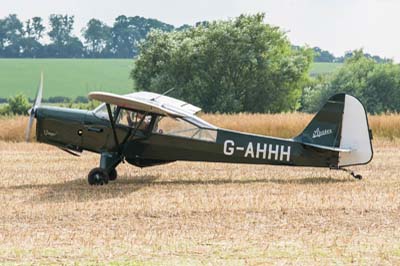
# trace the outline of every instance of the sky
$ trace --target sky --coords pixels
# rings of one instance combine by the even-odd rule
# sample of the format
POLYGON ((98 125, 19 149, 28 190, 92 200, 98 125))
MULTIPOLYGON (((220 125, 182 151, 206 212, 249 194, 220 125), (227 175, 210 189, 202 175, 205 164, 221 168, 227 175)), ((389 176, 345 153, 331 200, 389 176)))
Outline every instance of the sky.
POLYGON ((75 34, 79 36, 82 29, 91 18, 98 18, 111 26, 116 16, 123 14, 127 16, 140 16, 157 19, 175 26, 186 24, 192 25, 199 21, 210 20, 220 20, 233 18, 241 14, 253 14, 259 12, 266 13, 266 22, 283 29, 293 44, 315 46, 331 52, 336 56, 343 55, 345 51, 363 48, 365 52, 393 59, 400 63, 400 36, 399 32, 400 20, 400 0, 282 0, 278 1, 264 0, 173 0, 166 1, 158 0, 67 0, 0 0, 0 18, 12 13, 16 13, 21 20, 25 20, 34 16, 40 16, 47 19, 50 14, 67 14, 75 16, 75 34))

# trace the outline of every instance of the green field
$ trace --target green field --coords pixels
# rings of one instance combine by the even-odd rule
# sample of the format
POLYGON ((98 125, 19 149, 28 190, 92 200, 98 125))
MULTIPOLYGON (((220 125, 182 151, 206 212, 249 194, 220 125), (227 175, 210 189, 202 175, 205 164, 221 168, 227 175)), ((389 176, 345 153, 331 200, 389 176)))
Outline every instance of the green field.
POLYGON ((313 63, 311 68, 310 73, 311 76, 315 76, 321 74, 325 74, 333 72, 342 66, 342 63, 313 63))
POLYGON ((129 76, 130 71, 133 66, 133 59, 0 59, 0 97, 5 98, 12 96, 18 93, 22 93, 34 99, 40 77, 40 72, 44 71, 44 98, 55 96, 67 96, 73 98, 77 96, 86 96, 88 92, 97 90, 106 91, 111 91, 119 93, 125 93, 133 91, 133 83, 129 76))
MULTIPOLYGON (((129 75, 134 63, 132 59, 0 59, 0 98, 7 98, 18 93, 23 93, 31 98, 35 97, 41 71, 44 71, 44 98, 48 98, 54 96, 66 96, 73 98, 80 96, 86 96, 88 92, 97 90, 114 92, 119 93, 127 93, 132 91, 134 86, 133 81, 129 79, 129 75)), ((314 75, 332 72, 342 64, 330 63, 314 63, 309 74, 314 75)))

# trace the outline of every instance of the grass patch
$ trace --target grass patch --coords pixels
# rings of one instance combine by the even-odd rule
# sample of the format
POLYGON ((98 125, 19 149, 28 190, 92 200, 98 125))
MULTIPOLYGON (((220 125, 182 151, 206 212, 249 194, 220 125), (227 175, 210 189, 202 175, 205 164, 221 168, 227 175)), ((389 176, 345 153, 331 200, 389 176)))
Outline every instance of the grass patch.
POLYGON ((91 91, 106 91, 118 93, 128 93, 133 91, 133 82, 129 77, 130 72, 135 62, 131 59, 0 59, 0 97, 3 98, 14 96, 18 93, 22 93, 31 98, 35 97, 40 77, 40 72, 44 71, 44 98, 56 96, 66 96, 72 98, 79 96, 86 96, 91 91))
MULTIPOLYGON (((72 98, 79 96, 86 96, 91 91, 106 91, 123 94, 131 92, 135 89, 133 82, 129 77, 130 72, 134 65, 133 59, 0 59, 0 98, 6 98, 14 96, 18 93, 22 93, 34 99, 40 76, 40 72, 43 71, 45 76, 44 83, 44 98, 59 96, 64 96, 72 98)), ((337 63, 313 63, 310 72, 311 76, 333 72, 343 64, 337 63)))

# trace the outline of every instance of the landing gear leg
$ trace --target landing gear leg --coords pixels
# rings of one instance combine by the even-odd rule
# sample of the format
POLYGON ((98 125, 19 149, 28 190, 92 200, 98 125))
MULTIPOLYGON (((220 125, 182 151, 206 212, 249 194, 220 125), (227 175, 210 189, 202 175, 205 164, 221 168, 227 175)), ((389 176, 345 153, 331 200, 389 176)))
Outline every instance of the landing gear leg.
POLYGON ((116 180, 118 175, 116 169, 115 169, 119 164, 122 160, 121 156, 117 153, 103 153, 101 154, 100 163, 100 167, 92 169, 88 176, 88 183, 91 185, 99 185, 108 184, 109 181, 113 181, 116 180))

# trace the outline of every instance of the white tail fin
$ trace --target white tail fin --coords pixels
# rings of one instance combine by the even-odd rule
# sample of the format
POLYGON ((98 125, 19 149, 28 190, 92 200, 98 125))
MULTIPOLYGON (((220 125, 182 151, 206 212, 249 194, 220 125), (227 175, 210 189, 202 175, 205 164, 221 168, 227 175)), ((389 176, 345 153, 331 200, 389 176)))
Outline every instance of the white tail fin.
POLYGON ((339 155, 338 167, 361 164, 365 164, 372 160, 373 154, 371 140, 372 136, 369 127, 366 111, 360 101, 354 97, 346 94, 345 96, 341 135, 340 148, 345 149, 351 149, 350 153, 340 152, 339 155))

